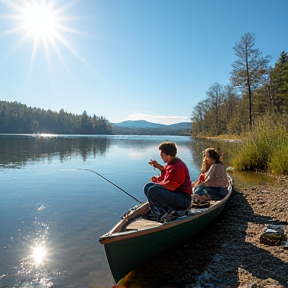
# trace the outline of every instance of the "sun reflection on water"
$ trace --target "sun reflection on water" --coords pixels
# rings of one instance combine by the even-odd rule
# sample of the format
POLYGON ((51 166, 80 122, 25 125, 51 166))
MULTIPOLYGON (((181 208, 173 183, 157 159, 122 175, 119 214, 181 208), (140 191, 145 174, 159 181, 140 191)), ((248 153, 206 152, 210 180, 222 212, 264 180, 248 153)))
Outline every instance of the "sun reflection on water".
POLYGON ((34 220, 24 234, 23 239, 25 243, 21 255, 25 256, 21 260, 20 265, 16 274, 19 287, 25 287, 29 288, 37 286, 38 287, 52 287, 54 286, 53 282, 56 274, 53 268, 51 270, 51 251, 53 251, 50 240, 50 225, 47 221, 46 217, 47 211, 47 205, 40 203, 36 203, 36 209, 33 215, 34 216, 34 220))
POLYGON ((37 134, 36 137, 41 138, 54 138, 58 136, 56 134, 46 133, 39 133, 41 134, 37 134))
POLYGON ((33 248, 31 249, 33 249, 32 258, 35 265, 39 265, 44 263, 45 257, 47 253, 46 249, 44 248, 46 247, 44 247, 40 245, 41 246, 37 246, 33 248))

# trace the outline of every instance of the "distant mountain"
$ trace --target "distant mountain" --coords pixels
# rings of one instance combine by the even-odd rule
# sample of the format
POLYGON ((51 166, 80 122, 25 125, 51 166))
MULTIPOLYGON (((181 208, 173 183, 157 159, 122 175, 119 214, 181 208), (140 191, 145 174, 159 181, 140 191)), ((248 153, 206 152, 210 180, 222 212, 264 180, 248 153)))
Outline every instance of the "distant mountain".
POLYGON ((180 123, 179 123, 168 125, 169 128, 176 129, 191 129, 191 122, 182 122, 180 123))
POLYGON ((127 120, 129 121, 125 121, 118 123, 111 123, 112 126, 115 126, 123 128, 148 128, 166 129, 170 129, 168 130, 175 129, 190 129, 191 127, 191 123, 189 122, 183 122, 169 125, 154 123, 149 122, 145 120, 137 120, 133 121, 131 120, 127 120))
POLYGON ((143 120, 138 120, 134 121, 128 120, 130 121, 126 121, 118 123, 110 123, 112 127, 112 134, 139 135, 191 135, 191 122, 185 122, 169 125, 153 123, 143 120))

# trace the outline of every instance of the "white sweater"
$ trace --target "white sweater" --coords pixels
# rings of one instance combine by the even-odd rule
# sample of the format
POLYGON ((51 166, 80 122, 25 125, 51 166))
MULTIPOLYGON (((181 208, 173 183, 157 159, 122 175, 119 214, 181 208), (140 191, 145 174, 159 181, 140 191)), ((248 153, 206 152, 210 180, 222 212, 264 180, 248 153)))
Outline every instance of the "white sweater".
POLYGON ((228 187, 228 179, 225 166, 223 164, 219 163, 214 163, 205 174, 205 179, 207 179, 203 182, 204 186, 215 187, 228 187))

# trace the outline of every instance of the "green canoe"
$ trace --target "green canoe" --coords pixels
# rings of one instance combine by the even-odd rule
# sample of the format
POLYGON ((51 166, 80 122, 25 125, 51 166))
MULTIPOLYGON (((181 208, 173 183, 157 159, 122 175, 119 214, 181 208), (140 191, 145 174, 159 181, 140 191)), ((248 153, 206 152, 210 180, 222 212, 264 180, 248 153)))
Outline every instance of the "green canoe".
POLYGON ((162 223, 145 219, 145 216, 149 209, 149 203, 145 202, 135 209, 127 212, 120 222, 111 230, 99 239, 100 243, 104 245, 106 254, 112 274, 116 283, 126 275, 149 259, 171 247, 181 244, 207 226, 223 209, 232 192, 232 179, 230 179, 229 192, 225 198, 218 201, 211 201, 209 208, 193 208, 189 209, 187 215, 182 216, 171 222, 162 223))

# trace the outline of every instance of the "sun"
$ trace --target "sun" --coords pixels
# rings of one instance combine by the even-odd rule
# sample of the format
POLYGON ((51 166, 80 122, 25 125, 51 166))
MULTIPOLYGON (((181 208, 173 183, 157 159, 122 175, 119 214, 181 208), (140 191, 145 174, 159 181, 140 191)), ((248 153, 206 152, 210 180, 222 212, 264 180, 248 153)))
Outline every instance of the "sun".
POLYGON ((17 48, 25 42, 30 41, 32 44, 32 48, 30 61, 29 74, 31 73, 32 67, 38 50, 44 49, 45 54, 48 65, 50 68, 51 52, 57 55, 57 58, 67 70, 67 65, 62 54, 60 47, 63 47, 75 56, 87 66, 89 66, 88 62, 74 49, 67 39, 68 33, 81 34, 80 32, 70 27, 67 23, 72 21, 75 17, 65 15, 68 9, 72 7, 77 1, 68 1, 65 6, 58 7, 60 1, 52 0, 9 0, 1 3, 9 8, 9 14, 1 14, 0 18, 4 18, 10 20, 12 28, 3 32, 0 36, 16 34, 21 36, 16 45, 17 48))
POLYGON ((27 28, 29 33, 34 37, 39 38, 43 38, 47 39, 52 38, 57 36, 58 31, 57 31, 60 27, 60 18, 57 14, 57 11, 51 6, 49 6, 45 3, 37 2, 35 3, 31 3, 27 8, 22 11, 23 13, 22 17, 23 19, 23 25, 27 28))

